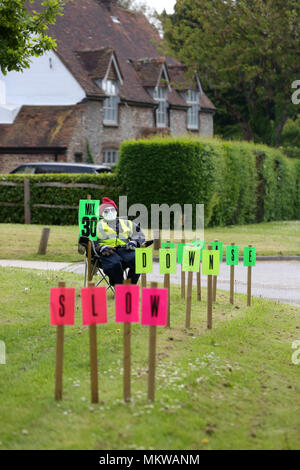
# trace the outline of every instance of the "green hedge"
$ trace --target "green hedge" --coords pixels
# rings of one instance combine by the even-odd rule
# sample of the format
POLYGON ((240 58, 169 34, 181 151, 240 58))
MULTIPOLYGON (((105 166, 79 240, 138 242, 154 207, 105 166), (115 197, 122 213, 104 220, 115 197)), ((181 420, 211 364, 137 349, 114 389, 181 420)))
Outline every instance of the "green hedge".
MULTIPOLYGON (((125 142, 121 145, 120 160, 116 173, 99 175, 25 175, 30 179, 32 223, 64 225, 77 224, 77 209, 33 208, 32 204, 70 205, 77 206, 80 199, 85 199, 89 193, 93 198, 100 199, 104 196, 112 198, 117 202, 120 195, 128 195, 128 205, 139 203, 146 205, 150 213, 151 204, 192 204, 204 203, 205 207, 205 226, 240 224, 265 221, 300 219, 300 160, 287 158, 280 149, 243 142, 223 142, 217 139, 157 138, 156 139, 125 142), (34 182, 58 182, 65 183, 98 184, 102 186, 99 190, 86 188, 36 187, 34 182)), ((24 222, 24 207, 5 207, 0 205, 0 222, 24 222)), ((23 187, 0 186, 0 202, 16 202, 23 203, 23 187)), ((0 175, 0 181, 23 182, 23 175, 0 175)))
MULTIPOLYGON (((30 194, 31 222, 37 224, 62 225, 72 225, 78 223, 78 211, 73 209, 34 208, 32 204, 65 205, 78 206, 79 199, 86 199, 89 193, 95 199, 101 199, 106 196, 118 201, 119 193, 116 174, 107 174, 99 175, 85 174, 31 175, 1 175, 0 177, 0 181, 9 181, 17 183, 23 183, 24 177, 28 177, 30 181, 30 194), (104 187, 99 189, 85 187, 75 188, 69 187, 65 188, 61 187, 37 187, 34 183, 44 183, 47 182, 57 182, 65 184, 79 183, 82 184, 96 184, 104 187)), ((24 223, 24 206, 5 207, 0 205, 0 221, 8 223, 24 223)), ((11 202, 23 204, 24 198, 24 191, 23 186, 17 187, 6 186, 0 185, 0 202, 11 202)))
POLYGON ((298 161, 289 159, 279 150, 243 142, 224 142, 214 139, 192 139, 157 138, 150 140, 141 140, 122 143, 118 172, 121 182, 122 194, 127 194, 129 205, 137 202, 145 204, 149 211, 152 203, 167 203, 171 205, 177 202, 184 204, 205 203, 205 226, 239 224, 255 222, 299 218, 300 170, 298 161))

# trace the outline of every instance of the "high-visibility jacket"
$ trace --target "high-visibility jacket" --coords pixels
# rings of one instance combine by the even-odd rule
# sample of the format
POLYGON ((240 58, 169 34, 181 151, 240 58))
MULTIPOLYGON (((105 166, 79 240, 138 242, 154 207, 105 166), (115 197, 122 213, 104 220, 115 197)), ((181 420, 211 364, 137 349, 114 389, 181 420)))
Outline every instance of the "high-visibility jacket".
POLYGON ((133 232, 133 225, 132 221, 120 219, 118 219, 119 225, 119 233, 111 227, 108 224, 105 220, 101 219, 98 224, 97 233, 98 243, 110 246, 119 246, 128 244, 129 238, 133 232))

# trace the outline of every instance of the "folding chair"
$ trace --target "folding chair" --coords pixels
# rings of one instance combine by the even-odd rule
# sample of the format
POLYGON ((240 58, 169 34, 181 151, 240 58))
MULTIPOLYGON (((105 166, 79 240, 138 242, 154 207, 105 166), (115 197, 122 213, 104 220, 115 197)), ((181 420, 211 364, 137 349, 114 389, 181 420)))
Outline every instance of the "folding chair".
MULTIPOLYGON (((96 276, 94 275, 99 275, 99 279, 95 285, 96 287, 100 285, 103 281, 107 284, 106 290, 111 290, 114 295, 115 291, 114 286, 111 285, 109 281, 109 277, 105 274, 102 268, 100 256, 97 254, 94 243, 95 242, 91 241, 91 277, 96 276)), ((88 271, 88 244, 89 238, 81 236, 78 243, 78 250, 80 254, 85 254, 85 264, 84 283, 84 287, 88 286, 87 285, 88 271)), ((128 268, 123 268, 123 275, 126 280, 128 276, 128 268)))

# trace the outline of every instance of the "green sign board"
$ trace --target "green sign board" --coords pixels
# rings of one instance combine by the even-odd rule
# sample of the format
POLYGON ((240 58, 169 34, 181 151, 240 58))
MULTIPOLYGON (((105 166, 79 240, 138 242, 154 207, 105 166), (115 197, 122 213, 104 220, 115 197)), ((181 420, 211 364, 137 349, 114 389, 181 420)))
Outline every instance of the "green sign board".
POLYGON ((219 242, 213 241, 215 242, 211 242, 211 247, 212 245, 213 250, 219 250, 220 256, 220 262, 222 262, 223 254, 223 242, 219 242))
POLYGON ((178 246, 177 256, 177 260, 179 264, 182 264, 183 258, 183 250, 185 246, 191 246, 186 243, 179 243, 178 246))
POLYGON ((79 200, 79 237, 82 236, 88 237, 92 240, 97 240, 97 227, 99 220, 99 210, 100 200, 79 200))
POLYGON ((148 273, 152 273, 152 269, 153 269, 152 265, 153 261, 153 251, 151 247, 149 248, 135 248, 135 253, 136 273, 141 274, 148 273))
POLYGON ((160 274, 176 274, 177 267, 176 258, 176 250, 175 248, 167 249, 163 248, 159 250, 160 274))
POLYGON ((173 249, 176 248, 175 243, 173 242, 163 242, 162 245, 163 250, 165 248, 169 248, 173 249))
POLYGON ((192 245, 197 246, 195 247, 200 247, 200 260, 202 260, 202 253, 205 248, 205 241, 203 240, 195 240, 197 241, 192 241, 192 245))
POLYGON ((219 273, 220 257, 219 251, 217 250, 203 250, 202 257, 202 274, 207 275, 218 275, 219 273))
POLYGON ((237 245, 234 245, 230 246, 226 246, 226 264, 229 265, 238 265, 239 259, 239 248, 237 245))
POLYGON ((255 266, 256 262, 256 248, 254 247, 245 247, 244 250, 244 266, 255 266))
POLYGON ((182 270, 185 271, 195 272, 199 272, 200 266, 200 249, 201 248, 197 247, 185 246, 183 252, 183 257, 182 270))

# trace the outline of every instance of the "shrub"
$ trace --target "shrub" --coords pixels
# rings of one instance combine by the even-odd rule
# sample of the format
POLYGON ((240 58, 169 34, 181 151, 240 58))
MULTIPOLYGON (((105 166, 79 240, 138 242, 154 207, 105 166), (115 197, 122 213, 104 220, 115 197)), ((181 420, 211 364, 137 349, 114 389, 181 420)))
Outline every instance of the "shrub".
POLYGON ((34 204, 59 205, 65 205, 77 207, 80 199, 86 199, 89 193, 95 199, 102 199, 103 196, 107 196, 118 201, 119 193, 117 182, 117 178, 115 174, 103 174, 99 175, 87 174, 54 174, 52 175, 0 175, 0 181, 22 183, 17 187, 0 185, 0 202, 11 202, 23 204, 20 206, 6 207, 0 205, 1 217, 1 222, 24 223, 24 209, 23 205, 24 197, 23 181, 26 176, 30 182, 30 197, 31 219, 32 223, 39 224, 62 225, 78 224, 78 213, 77 209, 60 208, 34 207, 34 204), (38 183, 61 183, 66 185, 81 184, 83 187, 74 187, 70 186, 62 187, 57 186, 45 187, 40 187, 36 185, 38 183), (87 184, 91 184, 100 185, 99 189, 85 186, 87 184))

